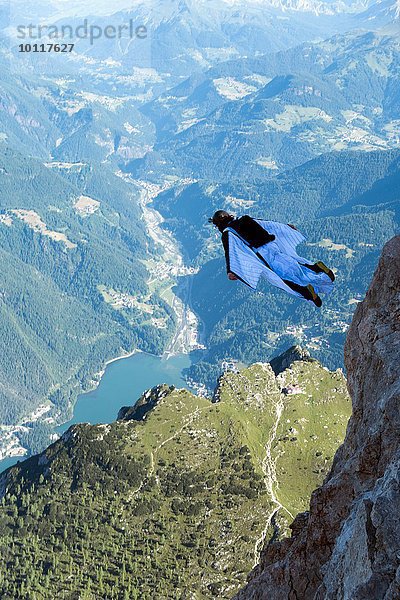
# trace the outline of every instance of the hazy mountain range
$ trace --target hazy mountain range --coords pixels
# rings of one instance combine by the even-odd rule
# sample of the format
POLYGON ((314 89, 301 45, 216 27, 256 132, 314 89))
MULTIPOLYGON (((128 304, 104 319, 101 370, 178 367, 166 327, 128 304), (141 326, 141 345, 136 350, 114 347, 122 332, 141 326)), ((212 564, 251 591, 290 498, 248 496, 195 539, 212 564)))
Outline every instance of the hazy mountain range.
MULTIPOLYGON (((154 2, 112 7, 119 12, 94 19, 100 26, 124 24, 132 17, 135 24, 147 24, 149 35, 140 47, 125 39, 77 40, 74 52, 61 55, 18 54, 15 37, 3 40, 0 52, 2 79, 0 86, 1 223, 0 230, 5 269, 2 282, 2 326, 24 351, 19 354, 22 369, 16 373, 12 354, 4 353, 0 411, 4 423, 11 428, 31 415, 31 411, 44 402, 58 421, 68 414, 78 391, 89 386, 106 359, 135 347, 160 353, 169 345, 177 321, 174 307, 164 299, 164 284, 196 312, 207 350, 189 374, 195 382, 213 388, 225 359, 248 361, 267 359, 294 341, 305 343, 330 367, 340 367, 343 338, 355 304, 361 299, 383 242, 396 231, 399 222, 397 189, 399 132, 399 43, 395 3, 296 3, 154 2), (338 286, 319 322, 303 305, 288 300, 283 306, 279 295, 264 287, 256 296, 226 283, 219 242, 204 222, 212 210, 219 208, 294 221, 309 234, 308 254, 325 260, 338 268, 338 286), (176 249, 168 254, 148 236, 142 210, 151 200, 166 220, 164 228, 175 235, 176 249), (47 307, 45 289, 59 299, 56 316, 47 307), (84 321, 87 344, 76 344, 79 328, 84 321), (148 285, 164 271, 167 275, 158 287, 148 285), (247 331, 242 329, 243 314, 249 315, 247 331), (57 335, 67 327, 71 329, 69 338, 57 335), (36 379, 20 375, 36 370, 36 379), (221 304, 221 294, 230 301, 221 304)), ((19 3, 0 14, 4 34, 28 17, 27 5, 19 3)), ((58 18, 75 9, 73 3, 34 6, 36 20, 58 18)), ((81 15, 57 23, 79 25, 81 15)))
MULTIPOLYGON (((172 0, 168 3, 172 9, 187 7, 193 9, 194 5, 208 9, 212 6, 220 9, 235 8, 244 8, 248 10, 255 8, 269 9, 273 8, 281 11, 290 13, 295 11, 313 13, 317 15, 326 14, 331 15, 341 13, 362 13, 370 6, 377 3, 370 0, 359 0, 355 2, 351 0, 215 0, 199 0, 195 3, 190 0, 172 0)), ((35 8, 35 17, 42 16, 61 17, 79 15, 111 15, 118 11, 144 7, 153 4, 161 14, 165 14, 165 8, 160 10, 161 5, 167 6, 167 2, 155 4, 153 0, 119 0, 113 3, 113 6, 103 0, 98 2, 86 2, 84 7, 79 0, 72 1, 64 0, 53 0, 49 2, 39 2, 35 8)), ((13 11, 29 10, 29 3, 19 0, 13 4, 13 11)))

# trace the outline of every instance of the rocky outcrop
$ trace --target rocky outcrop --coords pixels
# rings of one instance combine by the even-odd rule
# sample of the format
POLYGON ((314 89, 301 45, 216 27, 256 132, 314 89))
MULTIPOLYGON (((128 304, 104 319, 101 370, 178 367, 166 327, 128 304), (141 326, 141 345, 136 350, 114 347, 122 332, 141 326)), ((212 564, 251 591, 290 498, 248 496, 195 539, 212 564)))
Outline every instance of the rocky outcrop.
POLYGON ((118 413, 117 420, 125 420, 123 421, 133 420, 137 421, 144 420, 150 411, 154 409, 161 401, 164 398, 174 391, 175 387, 165 384, 161 384, 150 389, 143 393, 135 405, 128 407, 122 407, 118 413))
POLYGON ((312 359, 308 351, 304 348, 298 345, 294 345, 282 354, 274 358, 269 362, 276 376, 290 367, 294 362, 298 361, 307 362, 312 362, 316 359, 312 359))
POLYGON ((353 405, 353 413, 348 426, 345 441, 336 454, 332 468, 323 485, 312 494, 309 512, 298 515, 292 525, 292 537, 276 543, 269 544, 264 550, 259 564, 250 575, 248 585, 236 596, 237 600, 334 600, 394 600, 400 598, 400 417, 399 409, 400 391, 400 237, 396 236, 385 247, 371 285, 365 299, 358 307, 348 334, 345 350, 345 361, 348 373, 348 385, 353 405))

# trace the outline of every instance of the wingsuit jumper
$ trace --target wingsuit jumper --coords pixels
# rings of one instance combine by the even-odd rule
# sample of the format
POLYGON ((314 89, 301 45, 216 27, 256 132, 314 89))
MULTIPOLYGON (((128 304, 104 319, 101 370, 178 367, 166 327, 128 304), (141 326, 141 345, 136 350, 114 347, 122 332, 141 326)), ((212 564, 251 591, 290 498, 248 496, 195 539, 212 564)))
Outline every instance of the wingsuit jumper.
POLYGON ((215 225, 222 234, 222 242, 224 246, 228 276, 229 280, 239 280, 255 290, 262 275, 272 284, 290 294, 313 303, 319 308, 323 304, 319 294, 332 292, 335 274, 321 261, 313 264, 297 254, 296 249, 298 245, 306 239, 293 225, 287 225, 277 222, 254 219, 247 215, 237 218, 225 211, 219 209, 209 221, 215 225))

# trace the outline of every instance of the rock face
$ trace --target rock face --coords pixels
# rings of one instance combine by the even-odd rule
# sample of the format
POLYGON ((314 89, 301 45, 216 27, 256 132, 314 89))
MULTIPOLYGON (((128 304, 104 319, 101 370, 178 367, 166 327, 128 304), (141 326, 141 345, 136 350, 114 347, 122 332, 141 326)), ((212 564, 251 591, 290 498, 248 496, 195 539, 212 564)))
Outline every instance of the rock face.
POLYGON ((143 393, 142 395, 134 406, 121 408, 117 416, 117 420, 135 420, 137 421, 144 420, 152 409, 153 410, 161 400, 174 391, 174 386, 169 386, 165 384, 161 384, 143 393))
POLYGON ((285 352, 279 356, 274 358, 269 362, 276 376, 290 367, 295 361, 311 362, 316 359, 312 359, 308 351, 298 345, 294 345, 285 352))
POLYGON ((263 550, 259 565, 250 573, 248 585, 236 596, 237 600, 329 600, 394 600, 400 598, 400 375, 400 235, 386 244, 366 298, 358 307, 348 334, 345 350, 345 361, 348 373, 348 385, 353 404, 353 413, 348 426, 345 441, 336 454, 332 468, 323 485, 312 494, 309 512, 298 515, 291 526, 293 537, 269 545, 263 550))

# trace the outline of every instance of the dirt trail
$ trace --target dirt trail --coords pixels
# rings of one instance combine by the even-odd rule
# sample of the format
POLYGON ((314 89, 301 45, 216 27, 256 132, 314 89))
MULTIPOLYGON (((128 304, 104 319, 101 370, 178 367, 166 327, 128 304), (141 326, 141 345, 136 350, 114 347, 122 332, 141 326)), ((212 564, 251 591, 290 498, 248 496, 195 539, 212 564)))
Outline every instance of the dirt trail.
POLYGON ((260 554, 264 546, 268 531, 274 518, 279 511, 282 510, 288 513, 293 521, 294 517, 288 509, 282 505, 276 495, 275 490, 278 485, 276 474, 276 462, 277 458, 273 459, 271 454, 272 446, 276 438, 278 428, 284 408, 283 398, 281 395, 274 406, 275 410, 275 421, 270 433, 265 449, 266 453, 262 466, 265 477, 264 479, 266 488, 271 498, 272 503, 275 505, 267 519, 265 528, 255 543, 254 552, 254 562, 253 569, 259 562, 260 554))

